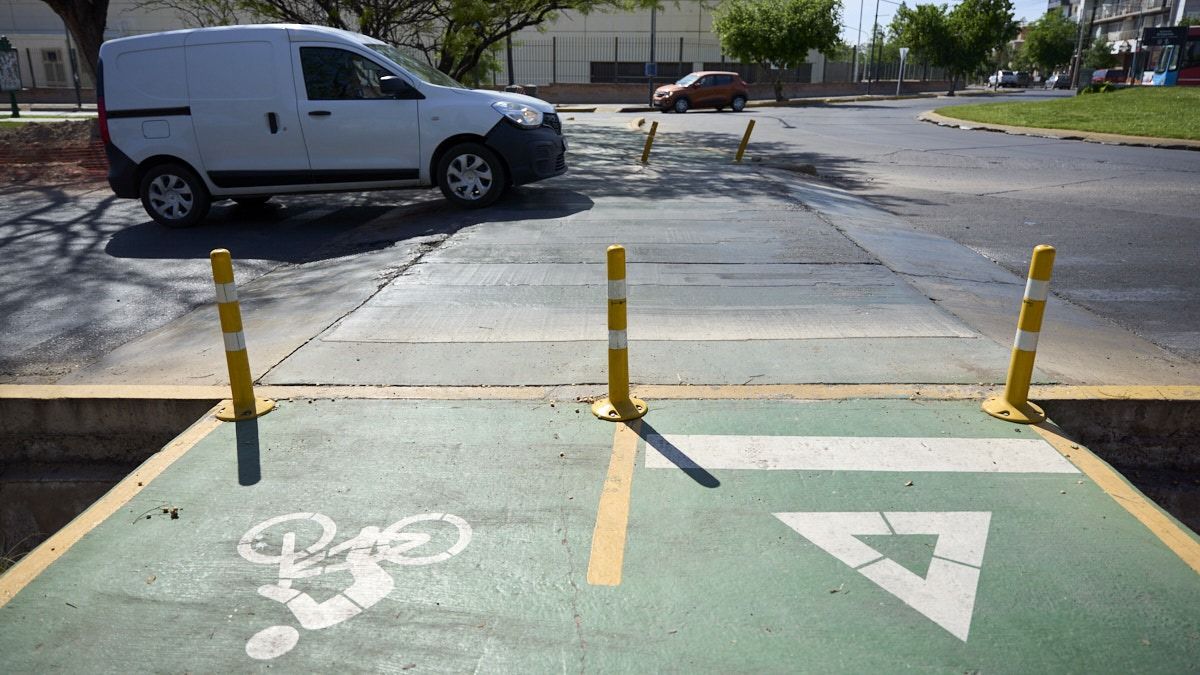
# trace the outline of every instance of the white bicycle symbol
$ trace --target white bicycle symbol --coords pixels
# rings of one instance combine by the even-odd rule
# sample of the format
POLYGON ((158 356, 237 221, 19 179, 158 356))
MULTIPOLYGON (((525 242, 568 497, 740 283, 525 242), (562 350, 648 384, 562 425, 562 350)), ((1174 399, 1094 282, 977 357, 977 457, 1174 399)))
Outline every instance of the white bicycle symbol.
MULTIPOLYGON (((409 566, 427 565, 444 561, 463 551, 471 541, 472 529, 465 520, 452 514, 430 513, 406 517, 382 529, 372 526, 363 527, 358 535, 326 550, 336 535, 337 527, 330 517, 317 513, 292 513, 267 520, 250 529, 240 540, 237 549, 240 556, 253 564, 278 565, 278 582, 258 588, 259 595, 281 602, 290 609, 303 628, 317 630, 341 623, 380 601, 394 589, 394 579, 379 565, 382 561, 409 566), (291 588, 293 580, 341 571, 349 572, 353 581, 347 589, 322 602, 318 602, 306 593, 291 588), (425 522, 443 522, 453 525, 457 531, 457 539, 450 547, 433 554, 411 556, 406 554, 428 544, 433 536, 426 532, 405 532, 406 527, 425 522), (322 532, 314 543, 297 551, 296 529, 289 529, 282 534, 277 552, 266 553, 268 530, 288 522, 316 524, 322 532), (344 561, 330 562, 345 553, 344 561)), ((273 659, 291 650, 299 641, 299 632, 293 626, 280 625, 267 628, 251 637, 246 646, 247 655, 257 659, 273 659)))

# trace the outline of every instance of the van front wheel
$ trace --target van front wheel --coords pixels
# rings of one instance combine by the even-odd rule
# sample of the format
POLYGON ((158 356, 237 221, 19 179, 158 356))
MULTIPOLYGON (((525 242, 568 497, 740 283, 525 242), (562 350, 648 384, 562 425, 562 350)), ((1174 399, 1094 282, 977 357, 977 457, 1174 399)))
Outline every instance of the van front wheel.
POLYGON ((437 171, 438 185, 447 199, 457 206, 468 208, 481 208, 491 205, 501 196, 505 188, 507 179, 503 165, 495 154, 485 146, 475 143, 463 143, 448 150, 439 161, 437 171))
POLYGON ((159 224, 173 228, 183 228, 195 226, 207 216, 211 205, 211 198, 201 179, 188 168, 180 164, 168 163, 153 167, 143 176, 140 187, 141 201, 147 213, 159 224))

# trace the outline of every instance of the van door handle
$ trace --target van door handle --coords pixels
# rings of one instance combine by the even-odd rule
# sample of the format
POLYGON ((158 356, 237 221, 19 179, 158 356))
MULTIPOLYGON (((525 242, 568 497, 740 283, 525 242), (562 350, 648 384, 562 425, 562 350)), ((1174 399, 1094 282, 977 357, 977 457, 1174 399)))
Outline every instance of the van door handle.
POLYGON ((276 134, 279 129, 278 122, 278 118, 275 112, 272 112, 267 113, 267 119, 269 128, 271 134, 276 134))
POLYGON ((316 110, 310 111, 308 113, 309 116, 319 117, 330 116, 332 112, 323 110, 316 110))

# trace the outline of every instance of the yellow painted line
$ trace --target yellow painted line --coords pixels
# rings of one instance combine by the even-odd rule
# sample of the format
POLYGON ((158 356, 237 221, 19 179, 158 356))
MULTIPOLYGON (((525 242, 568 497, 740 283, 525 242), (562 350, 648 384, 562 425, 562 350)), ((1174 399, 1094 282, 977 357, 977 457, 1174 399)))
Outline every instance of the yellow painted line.
POLYGON ((84 536, 125 505, 156 477, 221 424, 211 411, 153 456, 77 517, 19 561, 0 578, 0 608, 4 605, 84 536))
POLYGON ((632 481, 641 421, 634 420, 627 423, 617 423, 614 432, 613 447, 607 476, 604 483, 597 513, 587 574, 587 582, 592 585, 616 586, 620 584, 626 543, 632 481))
POLYGON ((1059 427, 1048 421, 1033 426, 1034 430, 1045 439, 1149 530, 1196 572, 1200 574, 1200 543, 1171 518, 1133 487, 1116 471, 1086 448, 1070 439, 1059 427))
MULTIPOLYGON (((1002 385, 906 384, 780 384, 776 385, 640 385, 635 387, 635 395, 653 400, 763 400, 778 399, 817 400, 903 398, 918 400, 980 400, 1002 390, 1002 385)), ((603 396, 602 385, 518 386, 397 386, 363 385, 261 385, 255 388, 262 395, 277 399, 527 400, 569 401, 576 397, 599 398, 603 396)), ((0 399, 54 400, 59 399, 172 399, 217 400, 228 398, 228 386, 211 385, 26 385, 0 384, 0 399)), ((1162 385, 1034 385, 1029 392, 1032 400, 1135 400, 1200 401, 1200 386, 1162 385)))

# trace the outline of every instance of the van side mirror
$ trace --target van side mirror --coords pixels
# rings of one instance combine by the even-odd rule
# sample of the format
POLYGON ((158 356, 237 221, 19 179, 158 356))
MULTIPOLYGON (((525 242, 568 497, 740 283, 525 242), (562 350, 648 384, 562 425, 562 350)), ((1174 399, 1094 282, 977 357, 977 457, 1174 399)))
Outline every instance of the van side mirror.
POLYGON ((401 78, 396 76, 384 76, 380 78, 380 89, 382 93, 401 100, 418 100, 426 98, 418 91, 401 78))

